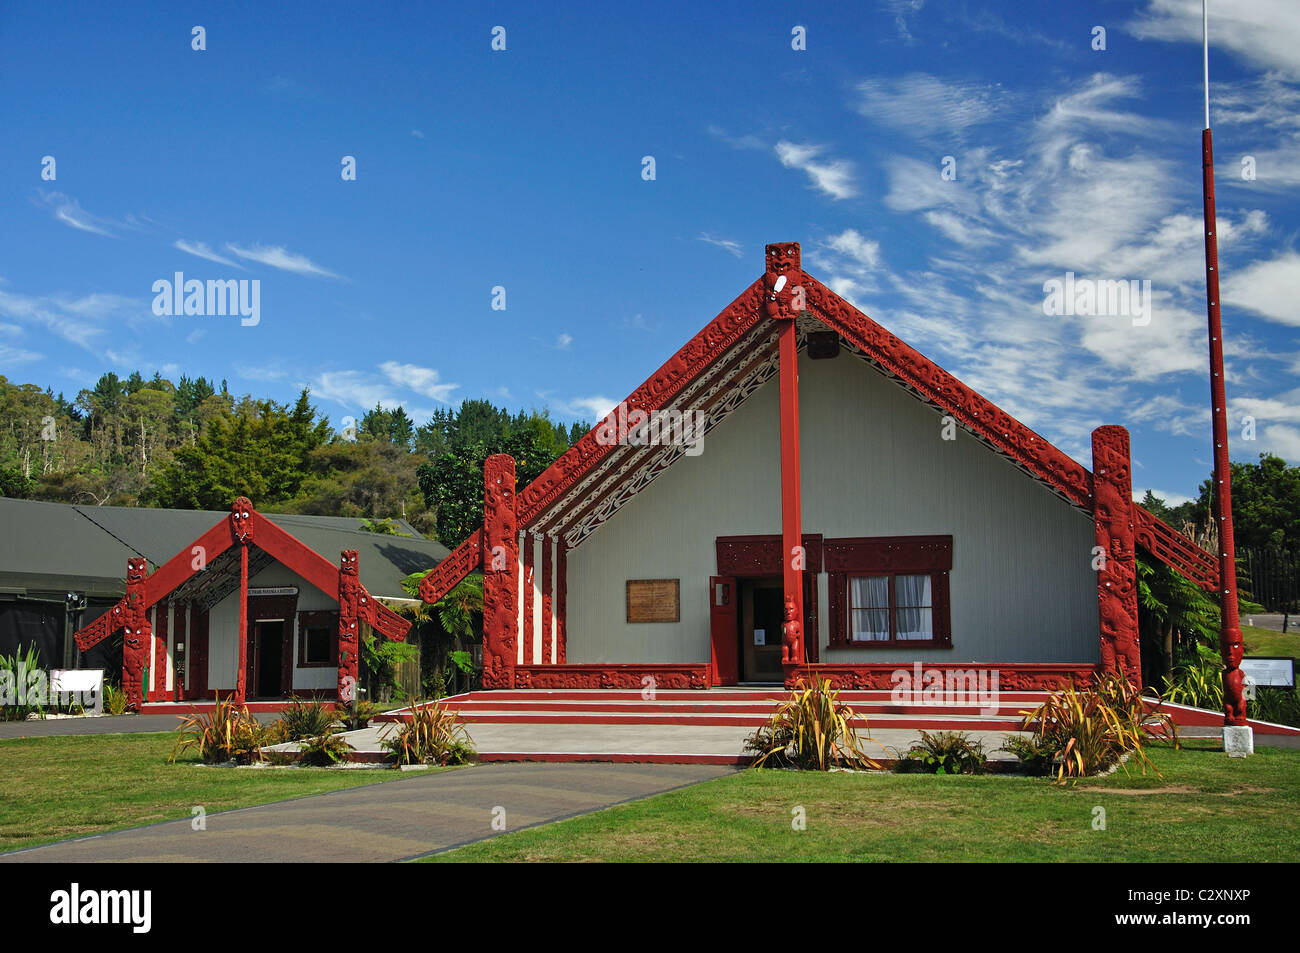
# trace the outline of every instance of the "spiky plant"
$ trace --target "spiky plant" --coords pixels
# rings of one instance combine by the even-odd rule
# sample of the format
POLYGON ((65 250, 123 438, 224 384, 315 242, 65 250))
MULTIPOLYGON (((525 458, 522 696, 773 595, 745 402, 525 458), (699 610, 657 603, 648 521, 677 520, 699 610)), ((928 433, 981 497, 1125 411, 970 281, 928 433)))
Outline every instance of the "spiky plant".
MULTIPOLYGON (((861 769, 880 767, 861 748, 866 738, 860 736, 854 723, 859 717, 849 705, 839 702, 839 691, 832 688, 829 680, 821 679, 808 686, 800 679, 788 700, 779 704, 767 724, 757 730, 745 743, 745 750, 757 754, 751 767, 786 766, 802 769, 826 771, 834 767, 861 769)), ((867 720, 862 716, 864 731, 867 720)))
POLYGON ((381 743, 390 753, 398 765, 423 763, 444 765, 467 763, 475 757, 476 751, 464 728, 458 713, 438 704, 422 705, 416 703, 409 715, 404 715, 395 734, 383 739, 381 743))
POLYGON ((209 764, 232 762, 244 764, 261 759, 262 730, 256 719, 245 706, 236 707, 229 697, 224 701, 217 696, 212 712, 180 716, 181 723, 170 760, 174 763, 181 752, 194 748, 203 762, 209 764))

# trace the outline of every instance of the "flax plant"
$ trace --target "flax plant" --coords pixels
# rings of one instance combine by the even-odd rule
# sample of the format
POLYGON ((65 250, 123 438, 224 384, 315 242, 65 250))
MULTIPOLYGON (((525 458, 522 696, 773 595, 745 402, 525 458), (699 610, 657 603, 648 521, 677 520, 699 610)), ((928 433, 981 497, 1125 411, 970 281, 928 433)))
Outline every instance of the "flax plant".
POLYGON ((862 748, 865 738, 860 737, 854 721, 859 717, 849 705, 839 702, 839 692, 831 687, 829 680, 822 679, 809 686, 799 680, 790 698, 779 705, 769 721, 745 742, 745 749, 758 755, 752 765, 755 769, 770 765, 796 767, 800 769, 827 771, 836 766, 856 769, 879 768, 878 764, 867 757, 862 748))

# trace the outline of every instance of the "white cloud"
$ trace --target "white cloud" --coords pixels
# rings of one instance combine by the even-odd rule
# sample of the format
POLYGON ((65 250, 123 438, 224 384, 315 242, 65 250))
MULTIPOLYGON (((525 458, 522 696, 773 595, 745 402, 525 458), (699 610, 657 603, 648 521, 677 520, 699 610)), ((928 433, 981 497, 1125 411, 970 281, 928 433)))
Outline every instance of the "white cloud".
MULTIPOLYGON (((1283 71, 1300 79, 1300 20, 1293 0, 1251 0, 1247 3, 1213 3, 1209 9, 1209 40, 1212 51, 1228 50, 1249 64, 1266 69, 1283 71)), ((1202 42, 1202 5, 1200 0, 1149 0, 1147 8, 1127 27, 1139 39, 1154 39, 1175 42, 1202 42)))
POLYGON ((560 350, 570 350, 573 341, 573 337, 566 333, 562 333, 557 336, 555 347, 560 350))
POLYGON ((705 242, 721 248, 725 250, 737 258, 743 257, 743 249, 740 243, 732 240, 720 239, 715 238, 706 233, 702 233, 696 240, 705 242))
POLYGON ((782 140, 776 144, 775 151, 778 158, 785 167, 797 169, 808 175, 813 187, 837 200, 854 196, 858 193, 852 181, 853 165, 847 160, 837 159, 825 162, 817 161, 817 157, 826 150, 824 146, 807 144, 798 144, 782 140))
POLYGON ((574 398, 562 405, 562 411, 568 416, 590 421, 599 421, 608 415, 617 405, 618 401, 610 399, 602 395, 574 398))
POLYGON ((226 249, 241 258, 258 262, 279 269, 302 275, 336 278, 340 276, 317 265, 304 256, 290 252, 282 246, 267 246, 257 245, 246 247, 227 242, 226 249))
POLYGON ((229 266, 243 269, 242 265, 220 255, 203 242, 189 242, 179 238, 174 244, 175 248, 192 255, 214 262, 229 266))
POLYGON ((1293 251, 1285 253, 1266 261, 1260 261, 1232 272, 1222 282, 1221 294, 1224 304, 1248 309, 1274 322, 1292 326, 1300 326, 1300 254, 1293 251))
POLYGON ((438 370, 392 361, 388 361, 380 365, 380 369, 388 380, 394 384, 443 403, 450 403, 450 393, 461 385, 442 382, 438 370))
POLYGON ((47 193, 39 190, 40 201, 52 210, 53 215, 56 220, 77 229, 106 237, 117 237, 111 231, 108 223, 82 209, 76 199, 59 192, 47 193))
POLYGON ((856 90, 861 98, 856 110, 866 118, 921 136, 943 133, 955 135, 996 115, 998 102, 1005 104, 1007 95, 996 85, 968 83, 921 73, 913 73, 902 77, 866 79, 857 85, 856 90))

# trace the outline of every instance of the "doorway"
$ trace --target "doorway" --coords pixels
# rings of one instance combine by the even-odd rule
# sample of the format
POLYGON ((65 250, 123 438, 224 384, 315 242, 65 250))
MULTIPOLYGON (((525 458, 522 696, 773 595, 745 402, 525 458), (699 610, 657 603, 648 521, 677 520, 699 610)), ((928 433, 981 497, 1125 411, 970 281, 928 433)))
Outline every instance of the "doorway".
POLYGON ((255 642, 254 655, 254 698, 276 698, 282 694, 284 670, 283 666, 285 630, 285 620, 257 620, 254 625, 254 638, 255 642))
POLYGON ((781 577, 738 579, 740 602, 739 622, 739 659, 740 663, 739 680, 743 682, 781 683, 785 677, 782 661, 783 583, 781 577))

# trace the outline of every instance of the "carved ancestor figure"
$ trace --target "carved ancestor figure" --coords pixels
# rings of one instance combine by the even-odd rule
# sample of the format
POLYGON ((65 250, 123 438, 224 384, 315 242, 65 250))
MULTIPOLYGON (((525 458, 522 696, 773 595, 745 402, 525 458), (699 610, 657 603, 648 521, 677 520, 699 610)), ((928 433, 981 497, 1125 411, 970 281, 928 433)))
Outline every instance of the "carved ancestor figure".
POLYGON ((131 557, 128 561, 124 618, 122 687, 130 706, 138 711, 143 703, 143 675, 147 660, 152 633, 147 611, 145 607, 147 564, 145 558, 131 557))
POLYGON ((361 591, 358 570, 358 553, 354 550, 344 550, 341 554, 338 593, 339 623, 338 689, 340 699, 349 703, 355 698, 358 670, 359 642, 359 606, 361 591))
POLYGON ((793 597, 786 596, 784 603, 784 622, 782 628, 782 658, 783 664, 799 664, 803 663, 802 652, 802 622, 796 618, 796 607, 793 597))

